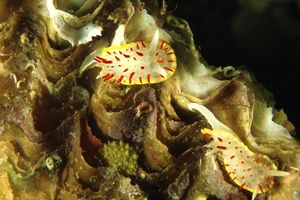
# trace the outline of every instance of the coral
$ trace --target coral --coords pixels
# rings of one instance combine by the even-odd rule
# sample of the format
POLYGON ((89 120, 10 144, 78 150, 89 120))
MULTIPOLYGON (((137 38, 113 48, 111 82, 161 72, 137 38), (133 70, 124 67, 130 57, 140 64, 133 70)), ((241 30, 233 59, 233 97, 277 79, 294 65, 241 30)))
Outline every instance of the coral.
POLYGON ((138 158, 138 154, 135 149, 129 146, 129 144, 118 141, 112 141, 104 145, 104 158, 108 161, 109 165, 129 175, 136 175, 138 168, 138 164, 137 162, 138 158))

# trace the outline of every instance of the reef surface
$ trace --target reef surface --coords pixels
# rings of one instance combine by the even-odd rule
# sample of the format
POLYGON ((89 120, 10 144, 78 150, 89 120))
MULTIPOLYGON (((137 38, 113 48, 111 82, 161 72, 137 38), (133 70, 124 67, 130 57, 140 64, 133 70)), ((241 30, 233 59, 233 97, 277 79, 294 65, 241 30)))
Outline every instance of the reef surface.
POLYGON ((220 128, 232 131, 234 140, 242 147, 246 146, 253 154, 262 155, 274 170, 289 172, 285 176, 275 177, 272 188, 258 192, 257 197, 261 199, 300 199, 300 144, 294 137, 296 133, 294 128, 283 111, 274 109, 274 101, 271 94, 245 69, 236 69, 230 66, 222 67, 208 66, 195 47, 192 33, 187 22, 168 11, 165 1, 93 0, 89 1, 81 0, 72 1, 38 0, 10 1, 5 0, 0 2, 0 183, 1 187, 0 199, 6 200, 23 199, 57 200, 136 199, 183 199, 190 200, 215 198, 220 199, 251 199, 253 191, 249 191, 234 181, 225 167, 220 152, 209 153, 210 140, 204 137, 201 130, 220 128), (139 41, 151 42, 158 29, 159 39, 166 42, 175 51, 177 68, 173 75, 158 83, 138 85, 124 85, 114 81, 97 78, 102 70, 94 60, 106 47, 123 45, 139 41), (189 107, 196 104, 206 108, 199 112, 189 107))

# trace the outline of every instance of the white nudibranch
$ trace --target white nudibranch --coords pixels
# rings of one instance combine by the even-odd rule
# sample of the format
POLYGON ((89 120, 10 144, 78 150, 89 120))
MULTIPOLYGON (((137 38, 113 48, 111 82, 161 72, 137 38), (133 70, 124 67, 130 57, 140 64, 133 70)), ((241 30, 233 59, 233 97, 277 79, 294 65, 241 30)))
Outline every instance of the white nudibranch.
POLYGON ((98 62, 99 67, 102 69, 100 73, 97 78, 101 78, 105 81, 112 80, 112 81, 126 85, 143 84, 149 84, 158 83, 163 81, 171 77, 174 73, 176 69, 176 57, 173 49, 164 41, 159 41, 159 32, 157 29, 150 43, 143 41, 135 42, 119 46, 111 46, 106 48, 102 51, 101 56, 97 56, 94 60, 98 62))
POLYGON ((266 192, 270 190, 275 183, 274 177, 279 176, 287 176, 290 174, 287 172, 278 170, 277 167, 271 159, 265 155, 259 154, 253 152, 225 125, 220 122, 218 123, 216 117, 208 109, 201 105, 192 103, 193 104, 189 104, 189 108, 201 112, 205 117, 209 117, 209 122, 213 122, 213 130, 207 129, 201 129, 204 138, 213 139, 205 146, 209 149, 206 155, 216 154, 220 157, 223 162, 224 167, 230 177, 241 189, 245 189, 252 192, 252 200, 256 197, 257 194, 266 192))

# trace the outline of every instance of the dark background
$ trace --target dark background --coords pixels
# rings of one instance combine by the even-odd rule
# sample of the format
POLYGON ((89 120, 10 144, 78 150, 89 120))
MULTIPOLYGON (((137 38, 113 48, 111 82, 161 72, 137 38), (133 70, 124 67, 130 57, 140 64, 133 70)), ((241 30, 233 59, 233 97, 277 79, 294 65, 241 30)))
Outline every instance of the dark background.
POLYGON ((275 107, 279 109, 283 108, 289 119, 296 127, 300 127, 300 88, 299 78, 300 56, 300 1, 284 0, 273 0, 269 1, 261 0, 167 0, 168 6, 168 10, 188 21, 193 31, 195 42, 199 49, 202 55, 210 65, 219 66, 245 66, 254 73, 259 82, 263 84, 274 96, 276 103, 275 107))

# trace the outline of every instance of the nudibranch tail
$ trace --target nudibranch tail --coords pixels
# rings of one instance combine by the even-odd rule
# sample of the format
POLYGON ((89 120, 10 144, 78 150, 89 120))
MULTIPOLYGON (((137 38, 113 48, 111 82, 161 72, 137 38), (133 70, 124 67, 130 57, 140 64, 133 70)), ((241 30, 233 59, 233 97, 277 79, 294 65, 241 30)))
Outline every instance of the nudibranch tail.
POLYGON ((96 56, 95 61, 99 64, 102 69, 100 73, 97 78, 101 78, 105 81, 111 80, 117 83, 120 83, 125 85, 144 84, 149 84, 158 83, 163 81, 171 77, 175 72, 177 63, 175 54, 173 49, 164 41, 159 41, 159 33, 160 32, 156 31, 150 44, 144 41, 135 42, 120 46, 111 46, 107 48, 102 51, 101 56, 96 56))
POLYGON ((159 32, 160 31, 156 30, 152 39, 149 45, 149 47, 147 51, 148 51, 148 55, 154 55, 154 53, 157 48, 159 40, 159 32))
POLYGON ((189 102, 188 107, 191 111, 197 111, 203 115, 211 126, 212 126, 213 129, 220 129, 229 131, 233 131, 232 130, 216 118, 212 112, 207 108, 204 106, 197 103, 190 103, 189 102))
POLYGON ((290 173, 283 171, 279 171, 274 163, 270 158, 265 155, 257 154, 253 152, 241 141, 232 133, 228 131, 220 129, 216 129, 212 130, 208 129, 202 129, 201 131, 206 138, 213 138, 206 146, 210 149, 207 154, 217 153, 222 158, 224 167, 230 177, 241 189, 245 189, 253 193, 251 198, 254 199, 257 194, 263 193, 269 191, 275 183, 274 177, 279 176, 286 176, 290 173))

